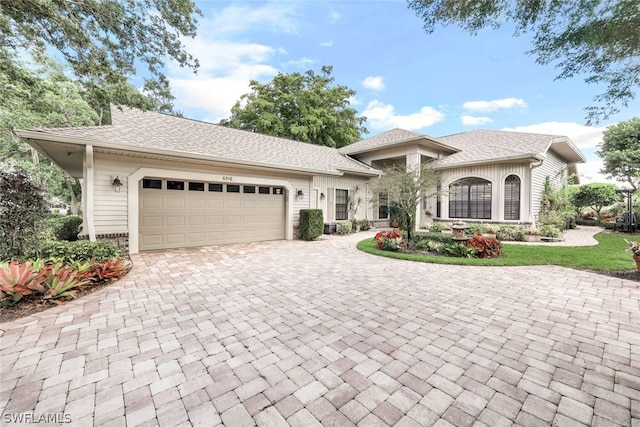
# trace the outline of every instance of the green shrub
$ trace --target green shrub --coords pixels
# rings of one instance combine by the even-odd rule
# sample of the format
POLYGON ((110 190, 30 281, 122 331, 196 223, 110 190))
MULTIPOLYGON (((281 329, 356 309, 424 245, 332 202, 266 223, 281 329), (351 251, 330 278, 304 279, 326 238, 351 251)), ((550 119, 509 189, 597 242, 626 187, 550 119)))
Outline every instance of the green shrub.
POLYGON ((447 224, 443 222, 434 222, 431 226, 430 230, 433 232, 439 233, 448 228, 447 224))
POLYGON ((323 234, 324 229, 323 216, 323 211, 320 209, 302 209, 300 212, 300 223, 299 221, 300 238, 309 241, 314 240, 323 234))
POLYGON ((341 235, 346 235, 351 233, 352 231, 353 226, 351 221, 345 221, 337 224, 337 233, 341 235))
POLYGON ((477 250, 474 246, 468 246, 462 243, 455 243, 445 247, 446 252, 455 257, 461 257, 472 258, 476 256, 477 250))
POLYGON ((476 234, 481 233, 484 227, 482 224, 476 223, 470 223, 472 224, 468 224, 468 227, 466 231, 466 234, 473 236, 476 234))
POLYGON ((557 227, 553 225, 542 225, 539 230, 540 230, 540 235, 544 237, 553 238, 560 238, 562 235, 562 231, 557 227))
POLYGON ((523 228, 519 226, 513 225, 502 225, 499 230, 496 234, 497 240, 517 241, 521 241, 524 239, 524 235, 523 228))
POLYGON ((434 240, 424 239, 417 242, 416 247, 417 249, 426 250, 431 252, 440 253, 444 251, 445 244, 434 240))
POLYGON ((368 219, 362 219, 361 221, 360 219, 361 231, 367 231, 371 229, 371 225, 368 219))
POLYGON ((84 240, 82 241, 69 242, 65 241, 55 241, 47 242, 42 249, 42 254, 43 258, 47 258, 60 260, 66 263, 72 263, 78 261, 90 261, 94 260, 100 262, 104 262, 110 259, 121 259, 121 254, 119 248, 114 244, 107 242, 93 242, 84 240))
POLYGON ((452 236, 449 234, 445 234, 438 232, 419 232, 414 234, 413 238, 416 243, 420 242, 422 240, 430 240, 446 244, 453 244, 452 236))
POLYGON ((72 241, 78 240, 78 235, 80 231, 80 226, 83 221, 82 217, 75 215, 64 215, 52 214, 47 220, 47 224, 50 229, 52 234, 57 240, 72 241))

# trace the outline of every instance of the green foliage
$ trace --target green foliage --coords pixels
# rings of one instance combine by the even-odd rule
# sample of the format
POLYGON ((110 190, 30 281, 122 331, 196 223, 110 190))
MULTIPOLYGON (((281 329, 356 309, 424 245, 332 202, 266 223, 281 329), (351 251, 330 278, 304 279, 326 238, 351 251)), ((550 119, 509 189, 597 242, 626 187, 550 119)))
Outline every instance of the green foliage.
POLYGON ((542 237, 555 238, 559 238, 563 235, 561 229, 556 226, 548 224, 547 225, 543 225, 539 228, 539 232, 542 237))
POLYGON ((579 189, 571 194, 571 201, 577 206, 583 207, 588 206, 592 208, 596 213, 598 221, 600 218, 602 209, 617 202, 619 198, 617 191, 617 187, 613 184, 605 183, 589 183, 579 187, 579 189))
POLYGON ((301 239, 309 241, 316 239, 323 234, 324 229, 323 216, 323 211, 320 209, 300 209, 300 216, 299 227, 301 239))
POLYGON ((337 224, 337 230, 336 230, 338 234, 343 235, 351 234, 353 230, 353 225, 351 221, 344 221, 337 224))
POLYGON ((640 84, 640 77, 637 67, 637 59, 640 54, 640 39, 637 35, 640 24, 640 14, 637 7, 637 0, 612 0, 596 1, 574 0, 552 1, 506 1, 486 0, 464 1, 434 0, 409 0, 409 5, 424 22, 424 28, 430 34, 440 25, 455 24, 473 34, 484 28, 497 28, 503 25, 515 25, 515 35, 533 33, 533 49, 527 52, 536 56, 536 61, 541 64, 555 63, 561 71, 558 77, 562 79, 585 75, 587 83, 606 85, 606 91, 595 97, 596 106, 587 107, 589 122, 602 120, 619 111, 619 105, 625 107, 635 96, 635 90, 640 84))
POLYGON ((303 73, 277 74, 270 83, 262 84, 254 80, 250 82, 251 92, 242 96, 232 109, 230 118, 221 120, 220 125, 332 147, 340 148, 360 140, 362 133, 369 133, 363 125, 367 118, 357 116, 357 111, 349 106, 350 100, 357 92, 340 85, 333 85, 332 66, 322 66, 320 75, 311 70, 303 73))
POLYGON ((451 234, 445 234, 440 232, 434 231, 428 232, 421 232, 415 233, 413 240, 419 242, 423 240, 430 240, 446 244, 452 244, 453 242, 451 234))
POLYGON ((83 221, 82 217, 75 215, 67 215, 51 214, 47 220, 47 224, 53 235, 57 240, 74 241, 78 240, 77 236, 80 231, 80 226, 83 221))
POLYGON ((640 187, 640 118, 634 118, 608 127, 603 136, 603 142, 600 149, 597 153, 603 160, 604 167, 602 172, 609 175, 617 180, 629 183, 634 190, 640 187))
POLYGON ((38 61, 47 50, 54 50, 63 57, 73 76, 80 81, 90 100, 105 110, 113 99, 111 95, 113 88, 121 88, 128 85, 127 79, 137 77, 139 65, 144 64, 151 76, 144 87, 148 91, 158 90, 156 98, 164 98, 166 86, 166 79, 162 72, 165 66, 165 58, 171 58, 181 66, 196 69, 199 63, 185 50, 183 42, 185 37, 194 37, 196 33, 196 17, 200 12, 191 0, 137 0, 67 1, 56 0, 52 1, 2 1, 0 56, 8 57, 13 53, 28 54, 38 61))
POLYGON ((445 243, 433 240, 428 239, 423 239, 416 243, 416 249, 426 250, 430 252, 439 253, 443 253, 445 250, 445 243))
POLYGON ((384 169, 384 174, 372 182, 372 194, 387 194, 391 209, 392 216, 400 223, 400 228, 407 231, 409 241, 416 225, 416 211, 423 199, 434 196, 438 193, 437 188, 440 178, 440 173, 431 167, 430 163, 424 163, 418 169, 408 169, 403 165, 393 165, 384 169))
POLYGON ((46 289, 42 298, 54 300, 64 297, 69 297, 74 296, 77 290, 88 283, 88 279, 78 279, 75 273, 71 267, 63 265, 61 262, 51 264, 46 267, 48 271, 46 272, 45 279, 41 285, 46 289))
POLYGON ((383 230, 378 232, 374 238, 376 242, 378 248, 383 250, 390 251, 396 251, 400 249, 402 245, 402 241, 403 237, 398 231, 394 230, 383 230))
POLYGON ((475 223, 470 223, 465 233, 472 236, 478 233, 482 233, 483 228, 484 230, 484 226, 483 224, 475 223))
POLYGON ((444 222, 434 222, 431 226, 430 231, 431 229, 431 232, 439 233, 443 231, 444 230, 448 230, 449 228, 448 224, 444 222))
POLYGON ((358 249, 376 255, 392 258, 431 263, 484 266, 520 266, 543 265, 556 265, 570 268, 608 272, 613 271, 624 271, 635 270, 636 266, 634 261, 625 250, 628 246, 624 241, 624 236, 618 233, 599 233, 594 237, 599 243, 594 246, 572 247, 563 247, 548 245, 502 244, 503 256, 489 259, 446 257, 422 253, 391 252, 378 250, 374 239, 364 239, 357 244, 358 249))
POLYGON ((524 235, 522 227, 514 225, 501 225, 496 235, 497 239, 501 241, 503 240, 520 241, 524 239, 523 235, 524 235))
POLYGON ((455 243, 445 247, 445 251, 450 255, 454 257, 462 257, 471 258, 475 257, 477 253, 477 249, 472 246, 468 246, 462 243, 455 243))
POLYGON ((94 242, 83 240, 81 241, 68 242, 66 241, 52 241, 45 244, 42 249, 42 256, 46 258, 59 260, 68 263, 72 263, 78 261, 93 261, 104 262, 113 258, 120 259, 121 255, 119 248, 114 244, 106 242, 94 242))
POLYGON ((44 189, 36 184, 27 173, 19 169, 0 170, 0 260, 19 259, 36 256, 43 241, 44 224, 49 207, 44 195, 44 189))
POLYGON ((16 259, 8 263, 0 263, 0 305, 4 306, 8 306, 16 304, 24 297, 40 290, 45 291, 39 285, 37 281, 38 276, 38 272, 34 270, 33 265, 29 263, 20 264, 16 259))
POLYGON ((360 222, 361 230, 363 231, 367 231, 371 229, 371 225, 369 220, 367 219, 361 219, 360 222))

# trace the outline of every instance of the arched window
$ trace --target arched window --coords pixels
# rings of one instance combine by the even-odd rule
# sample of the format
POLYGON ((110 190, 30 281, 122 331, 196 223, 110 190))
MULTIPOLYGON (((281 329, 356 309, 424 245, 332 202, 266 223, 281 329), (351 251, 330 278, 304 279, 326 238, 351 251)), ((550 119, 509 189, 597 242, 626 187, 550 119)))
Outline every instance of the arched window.
POLYGON ((520 220, 520 193, 521 181, 519 177, 515 175, 510 175, 505 179, 504 196, 504 220, 520 220))
POLYGON ((491 211, 492 197, 491 182, 487 180, 479 178, 465 178, 452 183, 449 188, 449 218, 456 218, 491 219, 491 211))

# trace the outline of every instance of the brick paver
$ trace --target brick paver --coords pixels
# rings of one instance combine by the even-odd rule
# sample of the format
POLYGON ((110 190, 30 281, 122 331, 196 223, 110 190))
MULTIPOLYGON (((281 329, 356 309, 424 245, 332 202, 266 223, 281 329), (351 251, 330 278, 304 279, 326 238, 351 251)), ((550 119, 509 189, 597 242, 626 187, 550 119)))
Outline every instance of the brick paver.
POLYGON ((337 425, 459 426, 470 425, 640 425, 640 291, 637 283, 553 266, 504 268, 431 265, 375 257, 355 250, 355 242, 373 233, 350 236, 324 236, 317 242, 273 242, 152 252, 133 256, 134 267, 127 277, 89 296, 17 321, 0 324, 0 410, 3 422, 22 413, 67 414, 76 425, 260 425, 337 425))

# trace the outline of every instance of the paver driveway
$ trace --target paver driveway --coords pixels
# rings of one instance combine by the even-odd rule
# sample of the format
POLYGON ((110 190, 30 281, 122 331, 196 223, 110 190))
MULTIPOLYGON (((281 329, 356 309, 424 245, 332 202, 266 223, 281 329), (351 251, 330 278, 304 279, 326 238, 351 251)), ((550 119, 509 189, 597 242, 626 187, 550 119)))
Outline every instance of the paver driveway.
POLYGON ((420 264, 381 258, 358 252, 353 245, 362 234, 350 237, 325 237, 319 242, 275 242, 148 253, 134 257, 134 270, 120 282, 82 299, 18 321, 2 324, 0 407, 5 424, 13 413, 65 414, 77 425, 260 425, 444 425, 640 425, 640 315, 638 283, 556 267, 516 268, 482 268, 420 264))

